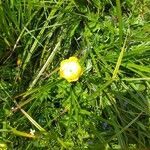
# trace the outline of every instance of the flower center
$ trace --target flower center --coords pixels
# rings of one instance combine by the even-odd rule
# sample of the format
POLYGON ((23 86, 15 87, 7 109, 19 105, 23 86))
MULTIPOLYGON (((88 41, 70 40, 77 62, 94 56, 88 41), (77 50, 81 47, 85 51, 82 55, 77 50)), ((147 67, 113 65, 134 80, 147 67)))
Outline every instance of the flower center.
POLYGON ((75 62, 71 62, 67 64, 66 63, 63 67, 64 73, 66 76, 69 76, 73 74, 73 73, 77 73, 78 71, 78 67, 76 63, 75 62))

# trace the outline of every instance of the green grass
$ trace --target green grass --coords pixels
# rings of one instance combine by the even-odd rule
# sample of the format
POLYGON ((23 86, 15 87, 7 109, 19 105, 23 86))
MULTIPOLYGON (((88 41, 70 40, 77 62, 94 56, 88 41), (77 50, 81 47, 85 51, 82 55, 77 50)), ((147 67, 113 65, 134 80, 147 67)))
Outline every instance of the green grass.
POLYGON ((128 0, 124 1, 116 0, 45 0, 0 0, 0 103, 0 149, 17 150, 48 150, 80 150, 84 149, 93 150, 143 150, 150 149, 150 49, 150 0, 128 0), (84 70, 83 74, 77 82, 69 83, 60 77, 58 69, 61 61, 72 56, 78 56, 84 70), (35 131, 34 135, 30 134, 30 130, 35 131))

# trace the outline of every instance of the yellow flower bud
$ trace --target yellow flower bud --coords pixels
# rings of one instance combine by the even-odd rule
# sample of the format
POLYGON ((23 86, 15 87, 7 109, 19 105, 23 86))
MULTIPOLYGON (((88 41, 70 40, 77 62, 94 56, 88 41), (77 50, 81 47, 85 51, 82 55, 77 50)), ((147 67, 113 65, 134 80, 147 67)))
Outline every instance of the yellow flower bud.
POLYGON ((21 59, 19 57, 17 60, 17 64, 19 67, 22 63, 21 59))
POLYGON ((71 58, 62 61, 60 65, 60 75, 61 77, 66 79, 68 82, 72 82, 77 81, 82 74, 83 72, 80 64, 78 58, 74 57, 69 57, 71 58))

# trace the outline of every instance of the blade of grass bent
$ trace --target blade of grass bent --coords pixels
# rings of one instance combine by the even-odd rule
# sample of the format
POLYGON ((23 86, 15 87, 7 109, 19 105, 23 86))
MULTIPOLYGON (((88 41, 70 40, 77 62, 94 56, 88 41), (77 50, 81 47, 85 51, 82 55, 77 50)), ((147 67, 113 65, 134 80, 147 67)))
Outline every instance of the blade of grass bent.
POLYGON ((40 126, 35 120, 22 109, 20 109, 21 111, 29 120, 38 130, 39 128, 39 131, 45 132, 45 129, 40 126))
POLYGON ((31 90, 38 80, 46 68, 52 61, 56 53, 58 48, 60 45, 61 41, 59 41, 56 45, 54 49, 48 58, 46 62, 42 68, 39 72, 38 74, 31 84, 30 83, 29 90, 31 90))
POLYGON ((119 56, 117 61, 116 66, 113 73, 112 79, 115 79, 117 76, 119 69, 120 66, 122 61, 123 56, 125 51, 125 47, 127 39, 127 35, 126 38, 124 42, 124 44, 122 48, 119 56))

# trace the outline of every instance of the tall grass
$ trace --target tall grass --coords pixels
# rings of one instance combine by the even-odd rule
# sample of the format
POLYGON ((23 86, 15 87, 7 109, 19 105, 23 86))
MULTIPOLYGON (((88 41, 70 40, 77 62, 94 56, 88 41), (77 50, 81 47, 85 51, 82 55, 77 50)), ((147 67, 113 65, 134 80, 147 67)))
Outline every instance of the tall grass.
POLYGON ((149 33, 150 29, 149 0, 130 0, 124 1, 116 0, 83 0, 79 1, 75 0, 52 0, 48 1, 44 0, 32 0, 28 1, 24 0, 0 0, 0 101, 1 105, 0 116, 0 149, 27 150, 33 149, 74 150, 72 149, 116 150, 137 149, 141 150, 150 148, 149 116, 150 112, 149 108, 150 92, 150 37, 149 33), (80 60, 84 71, 82 76, 77 82, 69 83, 64 79, 60 78, 59 73, 59 68, 60 62, 71 56, 77 56, 80 60))

